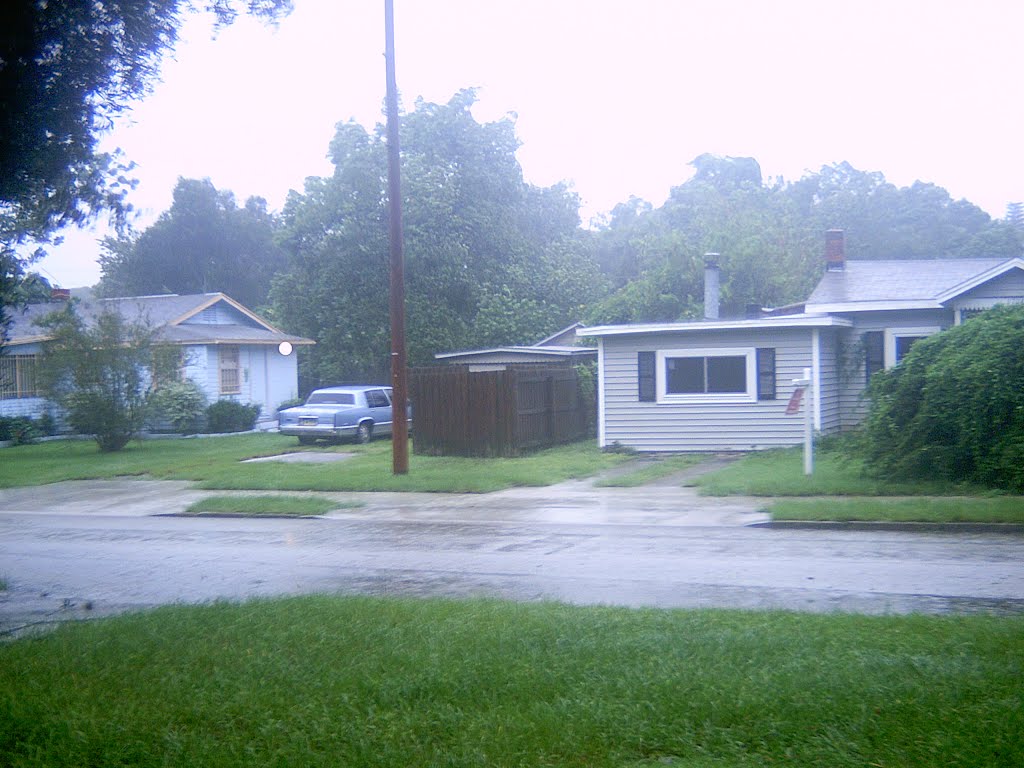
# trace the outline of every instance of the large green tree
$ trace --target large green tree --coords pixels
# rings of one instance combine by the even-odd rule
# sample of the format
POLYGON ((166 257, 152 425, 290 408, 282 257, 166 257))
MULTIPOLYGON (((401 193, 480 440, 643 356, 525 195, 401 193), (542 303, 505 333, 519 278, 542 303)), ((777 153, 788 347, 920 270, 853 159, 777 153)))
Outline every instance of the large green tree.
MULTIPOLYGON (((434 353, 482 345, 532 342, 579 318, 583 306, 600 294, 602 280, 585 244, 579 238, 578 199, 563 185, 542 189, 525 183, 515 153, 518 146, 512 119, 480 124, 472 116, 474 93, 467 89, 442 105, 420 102, 402 118, 402 178, 407 297, 407 336, 410 365, 430 363, 434 353)), ((336 169, 331 177, 309 179, 302 194, 293 194, 285 205, 283 243, 294 261, 292 268, 275 282, 273 293, 276 315, 289 330, 318 340, 302 367, 304 389, 319 383, 386 375, 389 349, 386 151, 382 125, 371 134, 355 123, 340 124, 329 152, 336 169)))
POLYGON ((275 217, 268 212, 265 199, 251 197, 239 208, 231 192, 217 190, 210 181, 181 178, 175 187, 172 205, 154 224, 135 238, 106 239, 100 261, 102 276, 99 287, 101 294, 107 296, 144 295, 158 293, 200 293, 220 291, 251 307, 257 308, 265 304, 271 280, 286 264, 285 252, 274 243, 275 217))

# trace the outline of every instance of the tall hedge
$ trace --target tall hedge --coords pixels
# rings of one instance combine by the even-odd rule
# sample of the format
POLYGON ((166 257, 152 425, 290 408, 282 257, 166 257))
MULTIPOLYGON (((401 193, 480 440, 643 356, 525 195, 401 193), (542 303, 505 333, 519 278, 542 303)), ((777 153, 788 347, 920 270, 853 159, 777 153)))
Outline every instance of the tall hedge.
POLYGON ((1024 493, 1024 305, 995 307, 956 327, 917 342, 897 367, 874 375, 867 391, 872 404, 865 425, 865 450, 868 466, 877 475, 894 479, 939 479, 974 482, 1024 493))

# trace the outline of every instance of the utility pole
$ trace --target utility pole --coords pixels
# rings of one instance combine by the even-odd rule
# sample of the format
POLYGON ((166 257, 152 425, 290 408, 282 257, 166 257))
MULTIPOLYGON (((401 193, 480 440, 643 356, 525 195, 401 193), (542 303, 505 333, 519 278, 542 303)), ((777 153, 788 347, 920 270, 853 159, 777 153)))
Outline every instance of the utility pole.
POLYGON ((408 474, 408 425, 406 411, 408 400, 405 333, 405 303, 403 241, 401 214, 400 157, 398 100, 395 69, 394 20, 393 0, 385 0, 385 41, 389 219, 390 269, 391 371, 392 383, 392 433, 393 475, 408 474))

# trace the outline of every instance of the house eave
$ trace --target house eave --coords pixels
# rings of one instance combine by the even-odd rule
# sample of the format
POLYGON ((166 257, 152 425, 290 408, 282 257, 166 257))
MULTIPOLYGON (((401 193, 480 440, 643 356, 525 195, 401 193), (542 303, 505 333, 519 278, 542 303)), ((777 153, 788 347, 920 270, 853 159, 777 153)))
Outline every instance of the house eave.
POLYGON ((435 353, 434 358, 440 360, 463 357, 477 357, 492 354, 517 354, 536 355, 552 357, 572 357, 582 355, 592 355, 597 353, 596 348, 574 347, 570 349, 562 348, 523 346, 511 346, 486 349, 444 353, 435 353))
POLYGON ((915 310, 943 309, 943 303, 935 299, 925 300, 889 300, 829 303, 825 304, 807 304, 807 310, 818 313, 836 313, 840 314, 861 312, 915 310))
POLYGON ((593 326, 577 329, 577 335, 584 337, 596 337, 649 334, 690 333, 723 330, 763 330, 786 328, 807 328, 852 327, 853 323, 846 319, 824 314, 808 314, 800 316, 784 316, 737 320, 724 320, 645 324, 593 326))
POLYGON ((997 278, 1014 269, 1024 270, 1024 258, 1014 257, 959 284, 938 295, 935 299, 941 303, 945 303, 993 279, 997 278))

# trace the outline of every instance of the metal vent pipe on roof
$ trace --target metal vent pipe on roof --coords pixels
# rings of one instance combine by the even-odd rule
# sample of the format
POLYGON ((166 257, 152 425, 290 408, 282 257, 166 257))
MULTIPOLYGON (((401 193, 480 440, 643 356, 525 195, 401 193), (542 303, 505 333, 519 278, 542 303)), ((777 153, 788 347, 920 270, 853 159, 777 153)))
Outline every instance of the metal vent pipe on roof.
POLYGON ((719 319, 720 284, 720 270, 718 261, 719 253, 705 253, 704 258, 705 268, 704 291, 704 314, 706 319, 719 319))

